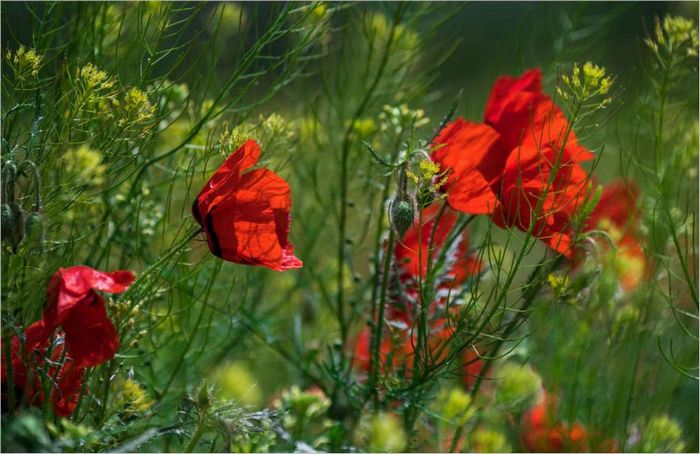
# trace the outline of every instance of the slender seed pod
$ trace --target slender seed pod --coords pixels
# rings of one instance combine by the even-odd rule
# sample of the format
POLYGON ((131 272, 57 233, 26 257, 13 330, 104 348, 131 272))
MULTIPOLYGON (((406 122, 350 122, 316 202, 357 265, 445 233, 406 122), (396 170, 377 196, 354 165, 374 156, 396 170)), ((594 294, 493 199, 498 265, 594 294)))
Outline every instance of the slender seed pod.
POLYGON ((414 207, 410 196, 407 190, 407 178, 404 163, 399 172, 399 188, 394 198, 391 202, 389 209, 389 215, 391 224, 396 232, 399 239, 402 239, 405 233, 413 223, 414 215, 414 207))

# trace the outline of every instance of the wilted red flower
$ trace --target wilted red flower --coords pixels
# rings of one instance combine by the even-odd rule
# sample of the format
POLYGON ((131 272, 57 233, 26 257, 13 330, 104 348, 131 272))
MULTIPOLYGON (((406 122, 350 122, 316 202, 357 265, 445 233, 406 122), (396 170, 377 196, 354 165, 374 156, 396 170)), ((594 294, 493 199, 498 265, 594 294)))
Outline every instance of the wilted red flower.
POLYGON ((287 182, 269 169, 248 170, 258 162, 260 151, 259 145, 250 138, 227 159, 204 186, 194 202, 192 210, 194 218, 202 227, 205 232, 210 251, 216 256, 228 261, 241 264, 264 266, 278 271, 299 268, 304 264, 293 254, 294 248, 288 241, 290 226, 291 193, 287 182))
MULTIPOLYGON (((599 202, 590 215, 584 227, 584 231, 601 230, 607 233, 617 249, 615 263, 619 265, 620 281, 623 289, 628 290, 634 289, 641 282, 648 264, 640 240, 640 236, 637 229, 640 215, 638 204, 639 191, 636 185, 630 181, 616 181, 606 186, 599 202)), ((598 242, 604 250, 608 250, 608 242, 603 240, 598 242)))
MULTIPOLYGON (((10 348, 11 352, 14 390, 17 403, 25 402, 29 405, 42 405, 44 397, 40 371, 46 367, 46 358, 49 341, 41 342, 46 330, 42 319, 27 327, 24 333, 25 342, 23 353, 19 336, 12 337, 10 348)), ((46 372, 51 379, 51 401, 55 413, 60 416, 68 416, 72 414, 78 402, 84 374, 84 368, 78 367, 70 355, 64 352, 63 338, 61 337, 53 348, 50 354, 51 366, 46 368, 46 372)), ((3 351, 2 364, 3 402, 7 404, 7 372, 9 368, 3 351)))
MULTIPOLYGON (((101 272, 86 266, 77 266, 68 268, 61 268, 51 277, 47 290, 47 300, 42 319, 25 328, 23 343, 17 335, 12 338, 10 348, 13 380, 16 392, 31 404, 40 404, 43 399, 40 370, 45 368, 48 358, 51 362, 46 372, 53 379, 51 397, 56 415, 67 416, 73 412, 78 400, 85 368, 99 365, 114 357, 119 347, 119 339, 115 328, 107 314, 103 298, 96 292, 121 293, 127 290, 136 277, 129 271, 101 272), (50 339, 59 327, 64 331, 53 344, 50 339)), ((3 393, 7 380, 8 364, 3 353, 2 364, 3 393)))
POLYGON ((485 109, 485 124, 472 123, 460 118, 450 123, 442 130, 433 143, 432 159, 440 164, 443 171, 448 171, 448 179, 444 188, 448 195, 448 202, 453 209, 470 214, 494 214, 494 221, 502 226, 515 226, 527 232, 535 221, 533 234, 541 238, 558 252, 570 255, 571 215, 579 208, 586 175, 578 163, 592 158, 592 153, 580 146, 563 113, 542 90, 540 69, 531 69, 518 78, 502 77, 495 82, 485 109), (546 194, 546 199, 540 211, 535 211, 538 206, 537 201, 546 194), (556 174, 550 186, 549 177, 556 168, 556 174))
POLYGON ((94 367, 114 357, 119 347, 119 339, 115 328, 108 316, 104 300, 96 291, 111 293, 121 293, 127 290, 136 277, 129 271, 101 272, 86 266, 75 266, 68 268, 61 268, 51 278, 47 291, 47 303, 43 315, 44 330, 36 338, 36 343, 25 345, 25 349, 35 349, 46 342, 59 325, 64 330, 67 353, 72 357, 77 367, 94 367))

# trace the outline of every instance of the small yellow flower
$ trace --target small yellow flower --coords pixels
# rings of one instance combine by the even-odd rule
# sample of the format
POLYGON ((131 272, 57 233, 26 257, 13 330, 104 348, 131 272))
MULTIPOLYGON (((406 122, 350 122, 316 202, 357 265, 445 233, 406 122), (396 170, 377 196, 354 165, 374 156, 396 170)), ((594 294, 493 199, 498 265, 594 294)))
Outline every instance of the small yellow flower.
POLYGON ((20 81, 24 81, 30 77, 35 78, 37 77, 43 61, 43 55, 37 53, 35 49, 32 48, 28 49, 21 45, 14 53, 8 50, 6 57, 7 61, 11 64, 16 78, 20 81))
POLYGON ((591 62, 587 62, 582 65, 575 63, 572 70, 571 74, 563 74, 560 78, 560 85, 556 87, 557 94, 565 101, 580 103, 596 98, 599 100, 594 109, 600 109, 604 108, 611 102, 610 98, 605 98, 612 86, 613 80, 604 67, 596 65, 591 62))
POLYGON ((109 76, 106 72, 99 69, 94 65, 89 63, 78 70, 78 77, 83 83, 87 91, 93 90, 107 89, 112 88, 115 84, 115 80, 109 76))
POLYGON ((437 401, 438 410, 442 418, 450 424, 457 426, 463 425, 475 414, 475 410, 471 406, 472 401, 470 396, 461 387, 454 387, 454 388, 442 390, 439 395, 437 401))
POLYGON ((352 125, 352 131, 360 140, 365 139, 369 137, 375 133, 378 129, 376 122, 371 118, 360 118, 355 121, 352 125))
POLYGON ((148 397, 145 391, 141 386, 141 385, 134 380, 129 378, 123 382, 122 395, 125 407, 125 411, 129 413, 141 413, 146 411, 153 405, 153 401, 148 397))
POLYGON ((648 38, 644 41, 649 48, 656 53, 662 51, 667 54, 691 57, 698 57, 698 32, 695 24, 693 21, 680 16, 667 16, 661 21, 657 19, 655 25, 654 35, 648 38))
POLYGON ((555 295, 559 296, 563 296, 566 292, 569 286, 569 277, 566 275, 559 275, 552 273, 547 276, 547 278, 550 285, 555 295))

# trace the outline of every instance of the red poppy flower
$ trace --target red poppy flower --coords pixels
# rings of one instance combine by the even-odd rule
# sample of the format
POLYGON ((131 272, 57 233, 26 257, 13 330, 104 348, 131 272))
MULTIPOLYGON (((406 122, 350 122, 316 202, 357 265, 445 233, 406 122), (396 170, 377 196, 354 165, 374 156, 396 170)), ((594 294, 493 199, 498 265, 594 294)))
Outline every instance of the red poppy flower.
MULTIPOLYGON (((51 366, 46 367, 46 360, 47 350, 50 343, 48 339, 43 340, 46 328, 42 319, 26 328, 24 335, 25 340, 23 354, 19 337, 15 335, 11 341, 11 351, 13 380, 15 392, 15 402, 41 406, 44 399, 44 394, 41 377, 45 374, 40 372, 44 369, 46 375, 51 378, 50 382, 51 390, 50 395, 55 414, 62 416, 69 416, 73 413, 79 399, 84 373, 84 368, 78 367, 73 359, 64 350, 63 338, 60 337, 50 354, 51 366)), ((3 402, 7 403, 6 389, 8 365, 3 351, 2 366, 3 402)))
POLYGON ((542 148, 524 147, 514 151, 509 157, 503 172, 501 184, 501 204, 493 215, 494 222, 501 227, 515 226, 524 231, 532 230, 532 234, 540 238, 554 250, 572 258, 573 227, 571 223, 574 216, 586 201, 588 182, 588 175, 576 161, 562 157, 550 144, 542 148))
MULTIPOLYGON (((601 230, 607 233, 617 249, 613 258, 613 263, 619 272, 621 285, 624 290, 631 290, 637 287, 646 273, 647 260, 642 247, 639 234, 637 230, 640 214, 638 205, 639 191, 636 185, 629 181, 617 181, 606 186, 599 202, 589 217, 584 227, 584 231, 601 230)), ((597 241, 605 251, 609 250, 608 242, 604 240, 597 241)))
POLYGON ((264 266, 278 271, 299 268, 304 264, 293 254, 294 248, 288 241, 290 225, 291 194, 288 183, 275 173, 267 169, 256 169, 245 172, 258 162, 260 151, 259 145, 253 140, 249 139, 229 157, 204 186, 195 200, 192 211, 195 219, 204 229, 210 251, 216 256, 228 261, 241 264, 264 266))
POLYGON ((119 339, 115 328, 107 314, 104 300, 95 290, 111 293, 123 293, 131 284, 136 277, 129 271, 101 272, 86 266, 76 266, 69 268, 61 268, 51 278, 47 291, 47 303, 43 315, 43 331, 38 332, 34 343, 25 345, 25 348, 34 349, 45 342, 59 325, 64 331, 67 352, 73 359, 77 367, 94 367, 114 357, 119 347, 119 339))
POLYGON ((592 153, 580 146, 563 113, 542 90, 541 83, 542 75, 538 68, 525 72, 520 78, 502 77, 495 82, 486 106, 485 123, 481 124, 468 122, 460 118, 450 123, 442 130, 433 143, 432 159, 440 164, 443 171, 448 171, 448 179, 443 189, 448 193, 448 202, 453 209, 470 214, 494 214, 494 220, 501 226, 515 226, 527 232, 535 221, 534 232, 558 252, 570 255, 569 248, 571 233, 570 218, 578 207, 585 173, 578 163, 592 158, 592 153), (546 200, 541 212, 533 212, 537 206, 537 199, 546 195, 546 200), (548 187, 549 177, 554 169, 558 169, 553 187, 548 187))

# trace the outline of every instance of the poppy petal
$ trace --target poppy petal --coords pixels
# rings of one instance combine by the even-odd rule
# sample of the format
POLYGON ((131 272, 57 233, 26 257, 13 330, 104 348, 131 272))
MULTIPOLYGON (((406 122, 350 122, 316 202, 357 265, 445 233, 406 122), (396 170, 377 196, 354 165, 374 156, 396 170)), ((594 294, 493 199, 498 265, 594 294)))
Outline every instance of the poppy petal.
POLYGON ((65 335, 65 340, 68 353, 74 360, 76 367, 93 367, 103 363, 113 358, 118 350, 120 343, 114 326, 108 316, 105 308, 104 300, 97 294, 94 303, 89 305, 82 304, 72 310, 62 325, 65 335))
POLYGON ((565 116, 556 104, 542 90, 541 82, 542 76, 539 69, 532 69, 524 73, 520 78, 502 77, 495 82, 485 109, 485 122, 496 130, 502 136, 499 145, 502 149, 511 150, 521 145, 542 147, 550 142, 556 144, 555 148, 564 147, 571 158, 580 161, 593 159, 592 153, 579 145, 574 132, 570 128, 565 116))
POLYGON ((471 123, 459 118, 445 127, 435 139, 431 158, 441 165, 442 171, 448 171, 448 179, 445 187, 448 194, 448 202, 453 209, 470 214, 487 214, 492 212, 497 204, 497 197, 490 185, 489 179, 495 179, 501 171, 507 155, 503 155, 495 145, 499 138, 499 134, 488 125, 471 123))

